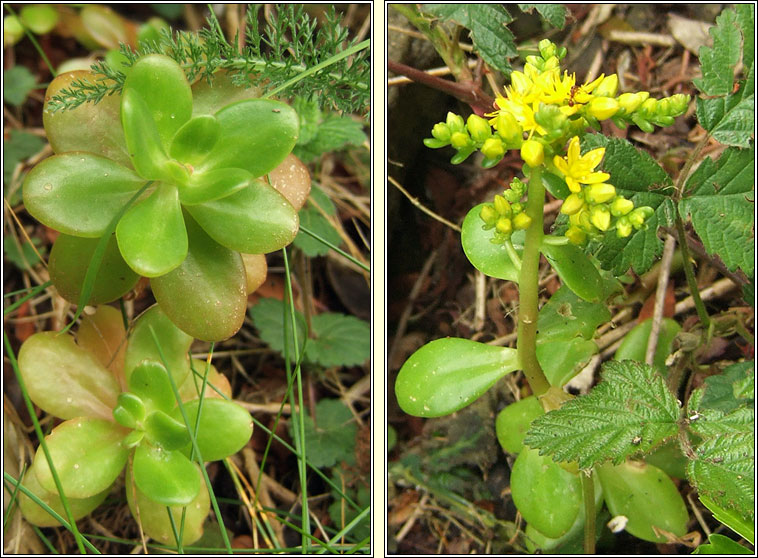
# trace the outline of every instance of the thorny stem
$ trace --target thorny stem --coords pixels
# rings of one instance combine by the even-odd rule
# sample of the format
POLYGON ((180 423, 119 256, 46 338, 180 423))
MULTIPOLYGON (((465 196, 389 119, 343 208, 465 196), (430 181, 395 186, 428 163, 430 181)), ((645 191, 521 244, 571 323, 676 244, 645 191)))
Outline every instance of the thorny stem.
POLYGON ((532 168, 528 184, 528 196, 525 213, 532 219, 526 231, 519 280, 518 336, 517 347, 520 363, 534 395, 539 396, 547 392, 551 387, 536 357, 536 340, 538 313, 538 278, 541 242, 543 237, 543 210, 545 195, 545 188, 541 178, 542 166, 532 168))

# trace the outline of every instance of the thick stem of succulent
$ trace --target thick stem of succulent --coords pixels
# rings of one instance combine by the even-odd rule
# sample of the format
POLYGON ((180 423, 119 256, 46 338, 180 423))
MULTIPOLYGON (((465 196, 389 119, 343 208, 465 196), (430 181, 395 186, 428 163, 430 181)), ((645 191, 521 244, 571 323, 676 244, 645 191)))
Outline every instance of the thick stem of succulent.
POLYGON ((595 503, 594 490, 593 471, 591 468, 588 473, 580 472, 584 503, 585 524, 584 531, 584 553, 591 555, 595 553, 595 539, 596 535, 595 524, 595 503))
POLYGON ((545 194, 545 188, 541 178, 542 166, 532 167, 528 187, 528 198, 525 212, 532 220, 526 232, 519 279, 519 300, 517 349, 520 363, 534 395, 540 396, 549 390, 550 385, 537 359, 536 352, 536 340, 538 313, 538 278, 541 242, 543 237, 543 213, 545 194))

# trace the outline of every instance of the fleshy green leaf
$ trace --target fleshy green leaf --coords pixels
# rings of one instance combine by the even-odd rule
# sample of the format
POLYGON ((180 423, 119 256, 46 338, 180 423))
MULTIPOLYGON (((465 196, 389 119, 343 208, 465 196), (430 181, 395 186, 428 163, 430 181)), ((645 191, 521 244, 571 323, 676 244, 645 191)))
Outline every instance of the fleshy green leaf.
POLYGON ((143 276, 152 277, 163 275, 178 267, 187 255, 188 245, 187 234, 177 189, 174 185, 159 182, 156 190, 148 197, 134 204, 121 219, 116 228, 116 235, 122 256, 132 269, 143 276))
MULTIPOLYGON (((132 370, 128 380, 129 390, 144 402, 150 412, 158 410, 168 413, 175 407, 175 397, 166 368, 159 362, 152 360, 143 360, 132 370)), ((163 347, 165 356, 167 348, 163 347)))
MULTIPOLYGON (((166 506, 152 500, 136 485, 131 464, 126 469, 126 498, 133 517, 139 518, 146 535, 163 544, 175 545, 174 532, 166 510, 166 506)), ((210 510, 210 498, 206 487, 197 464, 193 463, 195 476, 199 487, 197 495, 187 506, 169 506, 174 521, 174 525, 178 527, 184 518, 184 530, 182 544, 191 544, 199 539, 203 532, 203 526, 210 510)))
MULTIPOLYGON (((628 360, 644 361, 652 325, 652 317, 641 322, 625 335, 622 343, 617 350, 614 357, 617 361, 628 360)), ((663 318, 661 324, 653 363, 658 371, 665 376, 667 372, 666 360, 672 349, 674 340, 681 327, 676 321, 668 318, 663 318)))
POLYGON ((161 139, 158 128, 146 99, 143 99, 139 93, 133 89, 125 88, 122 94, 121 107, 121 118, 127 146, 132 164, 139 175, 145 179, 156 180, 164 178, 163 170, 169 159, 161 139))
POLYGON ((710 28, 709 32, 713 38, 713 47, 701 46, 699 53, 703 77, 698 79, 694 79, 693 83, 706 95, 725 95, 731 92, 734 78, 734 68, 739 61, 741 52, 741 35, 734 10, 729 9, 723 11, 716 19, 716 26, 710 28))
POLYGON ((523 440, 532 421, 543 414, 544 410, 536 396, 532 395, 508 405, 498 413, 495 424, 496 434, 499 442, 504 451, 515 454, 521 453, 523 446, 523 440))
MULTIPOLYGON (((43 124, 50 144, 56 154, 73 151, 85 151, 108 158, 124 166, 131 167, 120 118, 120 96, 108 95, 96 104, 91 102, 83 103, 74 110, 43 111, 43 124)), ((60 93, 62 89, 70 88, 73 82, 79 80, 90 83, 96 83, 96 76, 90 70, 78 70, 59 74, 50 84, 46 92, 46 100, 60 93)))
POLYGON ((635 453, 647 451, 678 432, 679 407, 675 398, 668 389, 662 377, 649 366, 629 361, 610 361, 603 368, 603 380, 586 395, 578 397, 563 404, 561 408, 536 419, 533 423, 524 442, 528 446, 539 449, 544 454, 551 454, 556 461, 578 461, 580 468, 587 468, 609 459, 617 463, 635 453))
MULTIPOLYGON (((461 233, 461 243, 464 251, 471 264, 487 276, 518 282, 519 272, 508 255, 504 244, 490 242, 493 237, 493 230, 483 230, 484 224, 479 215, 484 204, 479 204, 468 212, 463 223, 461 233)), ((517 253, 521 256, 524 236, 514 233, 511 238, 517 253)))
POLYGON ((41 332, 33 335, 26 340, 19 351, 18 358, 18 365, 30 397, 34 403, 47 412, 55 416, 66 420, 82 416, 110 419, 112 410, 116 403, 120 388, 112 373, 102 366, 93 355, 77 345, 71 335, 60 335, 54 332, 41 332))
POLYGON ((567 9, 563 4, 518 4, 520 9, 525 12, 530 12, 535 8, 542 18, 546 21, 553 27, 560 29, 564 26, 566 17, 567 9))
POLYGON ((7 70, 3 71, 3 80, 5 85, 3 88, 3 100, 9 104, 15 106, 21 106, 24 102, 29 92, 33 90, 36 86, 36 80, 34 76, 25 66, 14 66, 7 70))
POLYGON ((118 403, 113 410, 113 416, 117 423, 127 428, 134 429, 143 421, 146 415, 145 407, 141 399, 132 393, 124 392, 118 395, 118 403))
POLYGON ((258 178, 267 173, 284 160, 285 156, 292 151, 298 136, 298 118, 296 112, 289 106, 278 101, 259 99, 235 102, 226 106, 215 114, 221 126, 220 138, 211 152, 197 170, 205 170, 213 168, 243 168, 258 178))
POLYGON ((628 237, 619 239, 615 233, 606 234, 596 255, 605 269, 610 269, 617 275, 623 275, 631 266, 636 273, 643 273, 649 269, 662 252, 663 245, 657 234, 658 226, 673 226, 674 206, 670 199, 671 189, 671 178, 649 154, 636 148, 626 140, 618 138, 609 138, 601 134, 588 134, 582 140, 582 152, 599 147, 606 147, 606 152, 602 165, 603 169, 611 175, 609 182, 615 186, 618 193, 632 200, 636 207, 649 206, 655 210, 655 214, 646 221, 646 227, 635 231, 628 237))
POLYGON ((603 490, 605 501, 612 515, 617 516, 622 515, 629 518, 624 530, 637 537, 647 541, 662 543, 668 541, 664 535, 656 536, 652 526, 657 527, 681 537, 686 534, 689 517, 685 504, 675 484, 665 473, 656 467, 640 462, 627 461, 619 465, 604 464, 595 469, 603 490))
MULTIPOLYGON (((204 461, 216 461, 234 454, 242 449, 247 443, 252 435, 253 425, 249 412, 235 402, 214 398, 203 399, 202 404, 199 399, 183 403, 190 427, 194 430, 199 413, 200 417, 196 440, 204 461)), ((173 411, 172 415, 175 420, 184 422, 181 414, 178 408, 173 411)))
POLYGON ((194 166, 198 166, 216 144, 220 135, 220 125, 213 115, 200 115, 192 118, 181 127, 172 138, 169 151, 171 157, 183 163, 188 163, 194 166))
POLYGON ((598 346, 594 341, 582 339, 578 337, 561 342, 561 349, 557 351, 555 346, 549 342, 538 342, 536 352, 538 360, 551 385, 556 386, 563 386, 581 371, 598 351, 598 346))
POLYGON ((513 464, 510 481, 513 501, 526 522, 533 525, 537 530, 551 538, 558 538, 567 533, 582 511, 583 498, 580 478, 564 469, 549 457, 540 455, 537 450, 524 448, 513 464))
POLYGON ((710 534, 708 540, 708 544, 702 544, 695 549, 691 554, 709 554, 724 555, 747 554, 754 554, 752 551, 729 538, 723 535, 715 534, 710 534))
POLYGON ((290 243, 296 237, 298 226, 297 213, 289 202, 272 187, 261 180, 251 180, 246 186, 233 194, 222 198, 195 205, 187 206, 187 210, 210 237, 226 248, 244 253, 263 254, 278 250, 290 243))
MULTIPOLYGON (((48 492, 39 485, 33 465, 23 479, 22 485, 28 489, 62 517, 67 517, 62 501, 56 492, 48 492)), ((25 519, 34 525, 45 527, 60 526, 59 522, 22 492, 19 492, 19 507, 25 519)), ((66 494, 67 500, 71 510, 73 518, 77 520, 89 514, 103 502, 110 491, 110 486, 98 494, 82 499, 72 498, 66 494)))
POLYGON ((167 369, 172 375, 177 385, 181 385, 190 372, 189 358, 187 353, 194 339, 171 322, 160 306, 155 305, 143 313, 136 321, 132 329, 126 351, 124 368, 125 372, 125 378, 129 383, 132 374, 136 367, 146 360, 163 364, 161 353, 165 357, 167 369), (158 340, 160 348, 159 352, 153 333, 158 340))
MULTIPOLYGON (((104 491, 114 482, 125 466, 129 452, 121 443, 129 431, 111 421, 95 418, 79 417, 67 421, 55 428, 47 438, 47 445, 66 497, 79 498, 89 498, 104 491)), ((40 485, 49 492, 58 492, 41 446, 35 456, 34 468, 40 485)))
POLYGON ((201 173, 197 172, 192 174, 187 184, 179 186, 179 194, 182 204, 189 205, 207 202, 222 198, 232 194, 248 186, 252 177, 246 170, 228 168, 226 169, 216 169, 201 173))
POLYGON ((130 91, 138 94, 147 106, 151 119, 155 122, 161 145, 167 148, 178 129, 190 119, 192 112, 192 93, 183 70, 172 58, 158 54, 151 54, 142 57, 133 65, 125 81, 122 96, 122 112, 124 99, 128 97, 130 91))
MULTIPOLYGON (((81 296, 87 269, 100 239, 71 236, 61 233, 54 242, 49 259, 49 268, 50 276, 59 294, 68 301, 78 304, 81 296)), ((115 234, 111 234, 87 303, 93 305, 107 303, 119 298, 128 292, 137 284, 139 277, 125 262, 119 250, 115 234)))
POLYGON ((537 335, 538 343, 548 343, 568 340, 578 336, 588 340, 593 338, 596 329, 602 324, 610 320, 611 314, 606 305, 602 303, 590 302, 581 299, 567 287, 563 286, 551 296, 550 300, 541 308, 538 319, 538 328, 537 335))
POLYGON ((540 250, 557 273, 565 285, 585 301, 596 302, 601 299, 604 291, 602 280, 596 267, 580 248, 572 244, 558 245, 543 243, 540 250))
POLYGON ((37 165, 28 173, 24 183, 23 197, 26 208, 32 215, 46 225, 67 234, 92 238, 101 236, 113 218, 145 182, 129 169, 103 157, 82 152, 55 155, 46 159, 37 165))
POLYGON ((679 209, 682 216, 690 215, 695 228, 709 254, 718 255, 729 269, 733 271, 739 267, 751 277, 754 272, 754 149, 744 149, 728 148, 715 163, 707 157, 687 182, 688 191, 685 198, 679 202, 679 209))
POLYGON ((305 438, 307 446, 307 453, 310 464, 315 467, 330 467, 340 462, 355 463, 355 439, 358 429, 352 413, 339 399, 321 399, 316 406, 315 413, 316 417, 315 421, 310 415, 305 415, 305 438))
POLYGON ((173 418, 162 411, 158 410, 149 414, 145 422, 145 432, 151 442, 160 447, 166 451, 178 450, 190 442, 190 434, 185 424, 179 420, 173 418))
POLYGON ((411 415, 423 417, 435 417, 450 414, 470 404, 488 390, 498 379, 519 368, 517 353, 515 349, 484 344, 465 339, 447 338, 432 341, 413 353, 400 370, 395 385, 395 392, 401 409, 411 415))
POLYGON ((137 488, 151 500, 165 506, 188 505, 196 498, 201 488, 202 483, 198 475, 194 464, 184 455, 178 451, 166 451, 158 447, 151 447, 143 444, 136 448, 133 461, 133 474, 137 488))
POLYGON ((177 326, 193 337, 209 341, 218 341, 229 338, 239 330, 244 319, 247 299, 245 270, 239 253, 233 252, 217 243, 205 233, 189 214, 184 214, 189 240, 188 254, 179 267, 166 274, 151 280, 151 286, 155 297, 163 310, 177 326))
MULTIPOLYGON (((135 485, 134 476, 131 466, 127 466, 126 483, 125 490, 129 507, 134 518, 139 517, 143 529, 146 535, 163 544, 176 545, 174 534, 167 512, 167 506, 151 499, 135 485)), ((197 465, 193 464, 199 488, 197 495, 187 506, 169 506, 170 512, 175 526, 179 526, 184 518, 183 545, 191 544, 198 540, 203 532, 203 526, 210 510, 210 501, 208 491, 197 465)))

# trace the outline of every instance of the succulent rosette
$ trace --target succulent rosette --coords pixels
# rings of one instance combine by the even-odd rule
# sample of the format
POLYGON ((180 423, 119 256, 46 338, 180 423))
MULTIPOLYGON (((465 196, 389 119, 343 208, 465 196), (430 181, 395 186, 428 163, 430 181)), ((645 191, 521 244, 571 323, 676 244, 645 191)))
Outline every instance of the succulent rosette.
MULTIPOLYGON (((231 389, 225 377, 210 366, 204 383, 205 361, 191 361, 187 352, 193 339, 177 328, 156 304, 137 320, 127 343, 120 311, 103 305, 92 316, 85 316, 76 336, 47 332, 34 334, 22 345, 18 359, 19 368, 32 402, 48 413, 64 420, 46 438, 46 444, 74 519, 84 517, 100 505, 126 467, 125 490, 129 507, 147 535, 163 543, 174 543, 173 529, 166 510, 168 506, 177 526, 181 523, 185 507, 183 543, 188 544, 200 538, 209 509, 209 495, 192 448, 191 431, 203 461, 214 461, 236 453, 248 442, 252 433, 251 415, 243 408, 229 399, 231 389)), ((40 446, 22 484, 61 516, 66 516, 49 464, 40 446)), ((40 526, 58 525, 57 520, 23 493, 18 504, 27 521, 40 526)))
MULTIPOLYGON (((247 97, 256 93, 233 87, 222 73, 210 87, 204 80, 191 86, 179 64, 166 56, 154 54, 141 57, 127 72, 122 93, 66 111, 44 111, 44 126, 55 155, 44 160, 27 175, 23 190, 25 206, 33 217, 61 233, 50 255, 50 276, 63 297, 78 303, 87 268, 101 237, 109 237, 89 304, 112 301, 129 291, 141 275, 150 279, 154 296, 170 319, 191 336, 207 340, 222 340, 236 333, 245 315, 247 284, 243 254, 263 254, 280 249, 293 241, 298 229, 297 210, 279 190, 285 186, 266 176, 279 167, 297 165, 290 154, 298 137, 299 123, 295 110, 280 101, 247 97)), ((58 76, 47 90, 47 100, 75 80, 94 80, 91 72, 74 72, 58 76)))

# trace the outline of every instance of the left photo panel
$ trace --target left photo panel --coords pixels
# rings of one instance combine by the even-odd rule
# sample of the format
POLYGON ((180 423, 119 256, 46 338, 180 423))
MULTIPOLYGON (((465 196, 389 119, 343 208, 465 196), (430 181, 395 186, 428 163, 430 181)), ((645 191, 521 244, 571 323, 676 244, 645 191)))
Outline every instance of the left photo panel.
POLYGON ((371 388, 372 252, 372 3, 344 4, 4 4, 3 99, 4 491, 3 552, 16 554, 137 553, 372 554, 372 392, 371 388))

